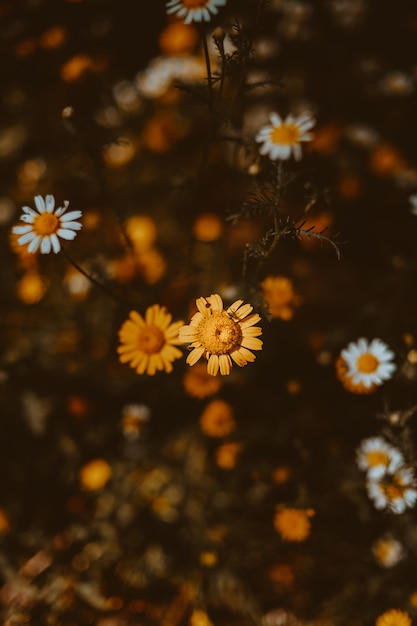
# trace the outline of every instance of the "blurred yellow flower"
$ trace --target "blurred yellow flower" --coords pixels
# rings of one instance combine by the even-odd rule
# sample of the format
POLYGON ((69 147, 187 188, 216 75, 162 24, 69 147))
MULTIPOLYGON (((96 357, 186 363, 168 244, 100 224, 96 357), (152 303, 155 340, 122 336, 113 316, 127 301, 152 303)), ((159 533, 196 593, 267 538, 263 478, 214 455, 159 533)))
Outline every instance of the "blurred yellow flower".
POLYGON ((213 626, 213 625, 207 614, 203 611, 199 610, 194 610, 191 615, 189 622, 189 626, 213 626))
POLYGON ((93 491, 102 489, 111 477, 112 471, 110 466, 104 459, 99 458, 91 461, 82 467, 79 473, 80 482, 85 489, 93 491))
POLYGON ((45 280, 35 271, 29 271, 20 279, 17 285, 17 295, 20 300, 27 304, 34 304, 40 301, 44 296, 47 290, 47 285, 45 280))
POLYGON ((193 226, 193 232, 196 239, 202 242, 212 242, 220 238, 223 233, 223 222, 217 214, 211 212, 207 212, 198 216, 193 226))
POLYGON ((197 363, 194 367, 187 370, 183 378, 183 386, 186 392, 189 396, 202 399, 213 395, 219 391, 222 384, 221 379, 212 376, 208 374, 206 366, 201 363, 197 363))
POLYGON ((236 464, 238 457, 242 450, 243 446, 235 441, 230 441, 224 443, 218 447, 215 453, 215 458, 217 466, 223 469, 229 470, 234 468, 236 464))
POLYGON ((152 247, 156 240, 157 236, 157 228, 153 219, 145 215, 137 215, 131 217, 127 220, 125 225, 126 233, 133 245, 136 251, 142 252, 152 247))
POLYGON ((284 541, 293 542, 302 542, 310 535, 311 525, 309 518, 314 515, 314 511, 310 509, 285 508, 280 506, 278 506, 276 512, 274 519, 274 527, 281 536, 284 541))
POLYGON ((214 399, 206 407, 200 417, 200 427, 205 434, 212 437, 220 438, 229 435, 235 427, 236 423, 234 419, 234 414, 232 406, 226 402, 220 399, 214 399))
POLYGON ((158 370, 170 373, 173 368, 171 363, 182 356, 181 351, 175 347, 179 343, 178 332, 183 323, 182 321, 171 323, 172 317, 165 308, 155 304, 147 308, 144 319, 137 311, 131 311, 129 317, 119 330, 120 345, 117 350, 119 354, 119 360, 123 363, 129 363, 130 367, 134 368, 138 374, 154 375, 158 370))
POLYGON ((299 306, 303 300, 294 291, 293 284, 291 280, 284 276, 268 276, 261 284, 263 298, 268 306, 269 311, 272 318, 279 318, 286 321, 292 319, 294 312, 294 307, 299 306))
POLYGON ((412 621, 408 613, 402 611, 397 609, 390 609, 382 614, 378 617, 375 623, 376 626, 411 626, 412 621))
POLYGON ((167 25, 161 33, 159 37, 159 45, 162 52, 166 55, 174 55, 191 53, 194 49, 198 41, 198 33, 194 26, 185 24, 179 21, 174 21, 167 25))

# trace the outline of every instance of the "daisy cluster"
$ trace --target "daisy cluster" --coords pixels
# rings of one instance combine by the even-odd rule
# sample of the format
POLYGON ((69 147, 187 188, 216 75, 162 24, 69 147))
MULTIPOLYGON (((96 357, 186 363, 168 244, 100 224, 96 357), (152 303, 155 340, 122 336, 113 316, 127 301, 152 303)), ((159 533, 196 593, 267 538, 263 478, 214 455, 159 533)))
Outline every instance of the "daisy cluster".
POLYGON ((366 486, 368 494, 377 509, 386 509, 397 514, 403 513, 408 509, 414 507, 417 502, 417 483, 412 468, 407 467, 403 454, 396 448, 387 442, 381 437, 372 437, 362 441, 357 451, 357 463, 359 468, 367 474, 366 486))

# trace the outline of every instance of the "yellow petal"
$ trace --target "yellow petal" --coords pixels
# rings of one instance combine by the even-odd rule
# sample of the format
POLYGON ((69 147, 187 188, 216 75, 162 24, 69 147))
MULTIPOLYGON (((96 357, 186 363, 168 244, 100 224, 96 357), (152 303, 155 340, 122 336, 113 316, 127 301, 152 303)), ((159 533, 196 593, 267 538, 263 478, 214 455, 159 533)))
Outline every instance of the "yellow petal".
POLYGON ((200 346, 202 347, 195 348, 191 351, 186 360, 187 363, 191 366, 193 365, 200 359, 204 352, 204 347, 200 346))
POLYGON ((254 337, 250 337, 244 336, 241 342, 241 346, 247 348, 254 350, 261 350, 263 345, 263 342, 259 339, 254 337))
POLYGON ((239 350, 234 350, 230 355, 233 360, 238 366, 242 367, 246 365, 247 364, 247 360, 246 359, 239 350))
POLYGON ((140 374, 144 374, 144 373, 147 368, 149 357, 146 355, 144 359, 140 362, 136 370, 137 373, 140 374))
POLYGON ((223 303, 222 299, 219 294, 212 294, 208 299, 213 310, 214 311, 222 311, 223 309, 223 303))
POLYGON ((257 314, 253 314, 248 317, 240 322, 239 323, 242 329, 252 326, 261 320, 261 317, 257 314))
POLYGON ((137 326, 142 327, 145 325, 145 322, 142 316, 136 311, 132 310, 129 315, 129 316, 131 319, 137 326))
POLYGON ((242 320, 250 314, 254 307, 249 304, 246 304, 242 306, 235 312, 238 318, 242 320))
POLYGON ((219 368, 219 359, 218 355, 216 355, 212 354, 209 358, 207 366, 207 370, 210 375, 215 376, 217 375, 219 368))
POLYGON ((256 356, 251 352, 244 347, 240 347, 238 351, 246 360, 248 362, 253 362, 256 358, 256 356))
POLYGON ((250 336, 254 337, 258 336, 262 334, 262 328, 258 327, 250 327, 243 329, 242 333, 244 338, 250 336))
POLYGON ((230 374, 231 366, 231 360, 229 356, 230 355, 225 354, 219 356, 219 361, 220 371, 221 375, 228 375, 230 374))

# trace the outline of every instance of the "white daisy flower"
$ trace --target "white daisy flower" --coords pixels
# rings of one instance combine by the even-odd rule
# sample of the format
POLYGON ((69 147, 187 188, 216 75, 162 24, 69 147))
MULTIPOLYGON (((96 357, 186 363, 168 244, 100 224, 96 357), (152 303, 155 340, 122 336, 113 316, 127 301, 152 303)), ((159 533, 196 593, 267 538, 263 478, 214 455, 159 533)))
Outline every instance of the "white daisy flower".
POLYGON ((211 15, 214 15, 218 13, 218 7, 225 6, 227 0, 168 0, 166 4, 167 12, 169 14, 176 14, 177 17, 185 19, 183 23, 188 24, 192 22, 200 22, 204 21, 209 22, 211 19, 211 15))
POLYGON ((19 235, 18 244, 23 245, 28 244, 28 253, 35 253, 40 246, 40 252, 44 254, 49 254, 51 250, 55 253, 59 252, 61 248, 59 238, 67 240, 72 240, 76 237, 76 232, 83 227, 77 220, 83 214, 79 209, 65 214, 69 205, 69 201, 64 201, 64 206, 55 209, 55 199, 53 195, 48 195, 44 198, 39 195, 34 198, 37 211, 27 206, 22 207, 23 213, 19 219, 27 224, 25 225, 18 225, 13 227, 12 232, 19 235))
POLYGON ((380 478, 388 471, 392 473, 404 465, 404 458, 400 451, 393 446, 389 444, 381 437, 373 437, 363 440, 357 450, 356 457, 358 466, 362 471, 366 471, 369 478, 380 478))
POLYGON ((410 213, 414 215, 417 215, 417 193, 413 193, 409 198, 410 203, 411 207, 410 209, 410 213))
POLYGON ((368 343, 367 339, 361 337, 356 343, 352 342, 341 352, 341 356, 347 368, 346 377, 350 378, 353 385, 362 385, 366 388, 370 388, 374 385, 381 385, 385 380, 389 380, 397 368, 392 361, 395 355, 388 347, 387 345, 377 338, 368 343))
POLYGON ((302 155, 300 142, 312 140, 313 136, 306 132, 314 126, 315 122, 307 112, 296 117, 290 115, 284 120, 276 113, 271 113, 270 118, 271 124, 261 128, 256 137, 256 141, 263 144, 260 148, 261 155, 268 155, 272 160, 276 160, 280 159, 284 160, 288 159, 293 155, 296 160, 300 160, 302 155))
POLYGON ((387 534, 379 538, 372 546, 372 552, 376 560, 381 567, 389 568, 394 566, 405 557, 404 549, 401 543, 389 534, 387 534))
POLYGON ((367 485, 368 494, 377 509, 388 509, 392 512, 398 514, 404 513, 406 509, 414 507, 417 501, 417 491, 415 488, 416 483, 412 469, 404 467, 392 472, 388 473, 379 478, 368 478, 367 485))

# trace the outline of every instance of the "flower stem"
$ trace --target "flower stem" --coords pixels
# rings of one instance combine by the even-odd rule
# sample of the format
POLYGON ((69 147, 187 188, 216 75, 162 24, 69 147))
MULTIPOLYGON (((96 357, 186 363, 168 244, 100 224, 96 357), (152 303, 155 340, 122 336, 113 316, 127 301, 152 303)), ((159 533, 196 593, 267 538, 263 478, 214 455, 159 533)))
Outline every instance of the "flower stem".
POLYGON ((206 66, 207 74, 208 96, 208 103, 211 123, 213 123, 213 89, 212 78, 211 67, 208 48, 207 43, 206 34, 202 28, 201 36, 204 54, 206 66))
POLYGON ((265 257, 268 257, 273 251, 277 245, 281 235, 280 211, 281 207, 282 197, 282 190, 283 168, 283 160, 278 160, 276 167, 276 180, 275 184, 276 188, 276 198, 273 207, 273 239, 271 245, 265 253, 265 257))

